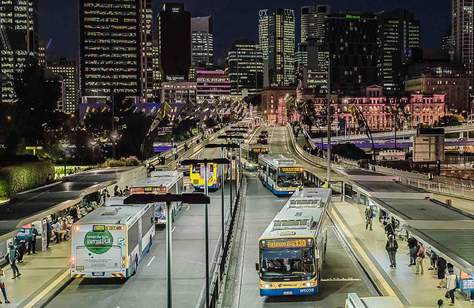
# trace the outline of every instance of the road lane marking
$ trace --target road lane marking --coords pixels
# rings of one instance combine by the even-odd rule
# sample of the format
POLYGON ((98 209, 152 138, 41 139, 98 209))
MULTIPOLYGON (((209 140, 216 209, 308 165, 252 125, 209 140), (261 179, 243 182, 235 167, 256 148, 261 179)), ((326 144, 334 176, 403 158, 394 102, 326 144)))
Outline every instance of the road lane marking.
POLYGON ((176 226, 174 226, 171 231, 173 233, 175 230, 176 226))
POLYGON ((148 263, 147 262, 147 267, 149 267, 154 260, 155 258, 155 257, 154 255, 148 263))
POLYGON ((326 279, 321 279, 322 282, 352 282, 361 281, 361 279, 359 278, 328 278, 326 279))
POLYGON ((70 274, 69 270, 66 270, 66 271, 59 276, 59 277, 43 290, 27 304, 23 307, 26 308, 31 308, 33 307, 42 299, 56 287, 70 274))

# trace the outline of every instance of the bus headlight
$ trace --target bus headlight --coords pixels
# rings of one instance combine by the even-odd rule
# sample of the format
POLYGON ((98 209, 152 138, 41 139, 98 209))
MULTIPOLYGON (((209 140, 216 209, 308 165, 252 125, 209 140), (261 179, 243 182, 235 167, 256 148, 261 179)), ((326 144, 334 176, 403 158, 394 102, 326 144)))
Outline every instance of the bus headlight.
POLYGON ((269 289, 270 288, 270 284, 264 284, 264 286, 262 286, 266 289, 269 289))

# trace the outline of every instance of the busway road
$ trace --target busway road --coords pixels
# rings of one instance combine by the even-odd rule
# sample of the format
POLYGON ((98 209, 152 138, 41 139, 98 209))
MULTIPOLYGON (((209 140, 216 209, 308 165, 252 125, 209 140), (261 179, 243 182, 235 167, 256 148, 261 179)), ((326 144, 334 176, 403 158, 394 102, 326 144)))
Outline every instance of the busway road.
MULTIPOLYGON (((46 307, 82 307, 121 307, 129 307, 133 308, 144 307, 166 307, 165 229, 158 229, 151 249, 139 266, 137 274, 124 283, 116 280, 102 280, 76 279, 66 287, 46 307)), ((205 259, 204 206, 198 205, 184 206, 176 220, 172 229, 173 257, 173 299, 174 307, 194 308, 200 297, 205 281, 205 259)), ((209 207, 210 254, 211 258, 218 247, 218 239, 221 232, 221 206, 220 191, 211 193, 211 203, 209 207)), ((219 149, 205 149, 200 156, 213 157, 219 157, 219 149)), ((229 200, 226 199, 225 204, 228 213, 229 200)), ((228 198, 229 188, 225 190, 228 198)))
MULTIPOLYGON (((343 307, 347 293, 355 292, 362 296, 376 295, 374 288, 360 270, 334 226, 329 225, 326 260, 323 266, 322 275, 321 292, 319 296, 303 297, 282 297, 272 298, 260 297, 258 287, 258 278, 255 268, 255 264, 258 259, 258 239, 264 230, 286 202, 288 198, 279 198, 270 193, 260 182, 255 175, 248 175, 247 197, 244 204, 244 208, 242 228, 242 235, 233 255, 230 276, 236 282, 227 284, 226 294, 223 307, 242 308, 269 307, 343 307)), ((280 153, 292 156, 288 153, 284 131, 272 127, 270 136, 271 152, 276 154, 280 153)))

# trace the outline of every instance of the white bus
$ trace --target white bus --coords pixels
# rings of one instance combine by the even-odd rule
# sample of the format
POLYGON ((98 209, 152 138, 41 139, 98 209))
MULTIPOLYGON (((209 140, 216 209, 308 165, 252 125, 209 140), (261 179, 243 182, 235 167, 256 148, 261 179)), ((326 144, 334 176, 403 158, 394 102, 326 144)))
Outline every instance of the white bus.
MULTIPOLYGON (((170 193, 179 194, 183 192, 183 173, 176 171, 156 171, 151 173, 151 176, 142 181, 134 183, 130 188, 130 194, 163 194, 170 193)), ((155 224, 160 225, 166 224, 166 203, 157 203, 155 206, 155 224)), ((177 212, 181 209, 181 203, 174 203, 172 214, 173 222, 177 212)))
POLYGON ((116 277, 125 279, 136 273, 138 265, 150 248, 155 234, 154 215, 154 205, 116 206, 110 206, 98 208, 74 224, 72 230, 70 273, 72 278, 107 278, 116 277))
POLYGON ((259 258, 256 267, 259 279, 260 296, 290 296, 315 295, 319 293, 320 289, 321 270, 326 252, 328 209, 331 203, 331 190, 320 188, 305 188, 294 193, 282 209, 275 217, 259 239, 259 258))
POLYGON ((278 196, 285 196, 290 195, 299 188, 302 187, 303 174, 304 170, 301 165, 297 164, 295 160, 287 158, 280 154, 278 155, 259 155, 258 159, 260 171, 259 172, 259 177, 263 184, 274 194, 278 196))

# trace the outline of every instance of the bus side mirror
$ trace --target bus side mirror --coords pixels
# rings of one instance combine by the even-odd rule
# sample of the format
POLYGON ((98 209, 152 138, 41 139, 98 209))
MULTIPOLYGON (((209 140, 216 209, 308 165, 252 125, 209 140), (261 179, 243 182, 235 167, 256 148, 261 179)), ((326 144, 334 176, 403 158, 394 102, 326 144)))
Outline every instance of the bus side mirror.
POLYGON ((256 271, 259 271, 260 269, 259 263, 256 263, 255 265, 256 271))

